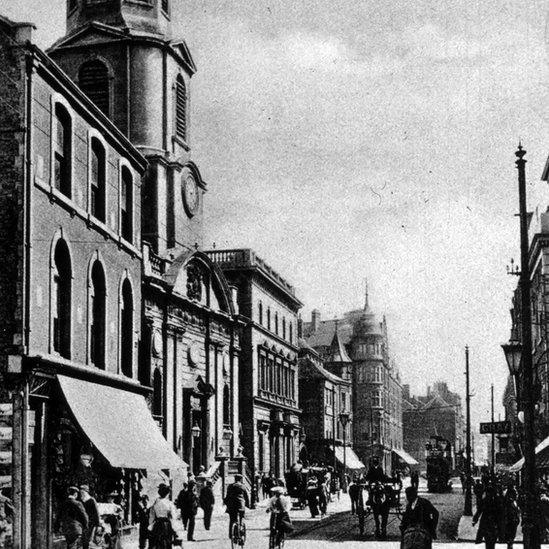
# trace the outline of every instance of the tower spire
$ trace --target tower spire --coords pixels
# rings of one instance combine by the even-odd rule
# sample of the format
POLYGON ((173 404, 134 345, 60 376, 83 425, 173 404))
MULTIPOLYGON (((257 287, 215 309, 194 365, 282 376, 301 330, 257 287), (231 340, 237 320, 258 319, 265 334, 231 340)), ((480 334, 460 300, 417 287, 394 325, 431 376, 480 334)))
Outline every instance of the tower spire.
POLYGON ((368 282, 367 278, 364 279, 365 293, 365 300, 364 309, 366 312, 369 308, 369 295, 368 282))

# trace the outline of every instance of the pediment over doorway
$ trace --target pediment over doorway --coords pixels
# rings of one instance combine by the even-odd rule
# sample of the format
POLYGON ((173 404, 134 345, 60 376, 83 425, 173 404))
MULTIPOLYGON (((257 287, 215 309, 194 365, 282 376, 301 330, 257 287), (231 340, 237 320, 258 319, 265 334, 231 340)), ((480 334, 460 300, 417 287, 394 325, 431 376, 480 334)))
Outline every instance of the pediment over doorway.
POLYGON ((225 278, 218 266, 214 264, 206 254, 198 251, 193 252, 189 251, 183 253, 175 259, 164 276, 164 280, 172 289, 173 294, 198 303, 215 311, 219 311, 232 316, 234 312, 231 291, 225 278))

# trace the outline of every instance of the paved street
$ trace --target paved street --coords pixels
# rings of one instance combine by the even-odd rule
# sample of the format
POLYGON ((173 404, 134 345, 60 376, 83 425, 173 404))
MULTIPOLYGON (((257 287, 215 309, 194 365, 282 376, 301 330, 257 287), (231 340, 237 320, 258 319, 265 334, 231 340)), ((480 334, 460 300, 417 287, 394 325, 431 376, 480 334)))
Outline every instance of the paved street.
MULTIPOLYGON (((337 542, 337 547, 342 549, 360 546, 382 547, 390 549, 399 547, 399 517, 391 515, 387 542, 376 541, 373 535, 373 518, 368 518, 366 525, 367 533, 362 539, 359 534, 357 517, 350 514, 350 502, 347 494, 342 494, 341 499, 330 504, 326 517, 311 519, 308 509, 292 511, 292 519, 296 530, 287 542, 286 547, 298 549, 310 548, 312 541, 316 549, 331 546, 337 542)), ((450 494, 427 494, 424 487, 420 485, 420 493, 431 500, 440 511, 439 538, 437 545, 444 545, 445 549, 451 549, 456 542, 457 527, 463 506, 463 497, 458 484, 450 494)), ((213 547, 217 548, 230 547, 230 543, 227 537, 228 529, 228 518, 219 508, 214 518, 211 531, 204 530, 200 511, 197 520, 197 526, 195 532, 195 543, 184 542, 185 547, 213 547)), ((254 548, 268 547, 268 530, 269 518, 265 511, 265 500, 257 509, 248 511, 246 520, 248 535, 247 546, 254 548)), ((460 548, 473 547, 474 543, 459 543, 460 548)))

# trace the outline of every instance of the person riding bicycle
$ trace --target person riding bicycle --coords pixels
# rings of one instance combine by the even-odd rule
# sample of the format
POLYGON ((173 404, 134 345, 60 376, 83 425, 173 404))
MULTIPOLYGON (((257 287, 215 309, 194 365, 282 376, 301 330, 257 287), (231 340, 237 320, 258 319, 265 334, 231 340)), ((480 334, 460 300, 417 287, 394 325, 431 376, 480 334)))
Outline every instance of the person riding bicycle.
POLYGON ((234 483, 228 486, 224 502, 226 506, 226 511, 229 515, 229 539, 231 539, 233 526, 239 519, 242 520, 245 515, 245 509, 250 506, 250 501, 248 493, 242 482, 243 478, 242 474, 236 474, 234 477, 234 483))
POLYGON ((266 512, 271 513, 270 524, 270 530, 276 534, 283 535, 291 529, 291 520, 289 514, 292 506, 291 499, 284 494, 284 488, 281 486, 277 486, 271 489, 271 494, 274 494, 269 501, 269 504, 266 512))

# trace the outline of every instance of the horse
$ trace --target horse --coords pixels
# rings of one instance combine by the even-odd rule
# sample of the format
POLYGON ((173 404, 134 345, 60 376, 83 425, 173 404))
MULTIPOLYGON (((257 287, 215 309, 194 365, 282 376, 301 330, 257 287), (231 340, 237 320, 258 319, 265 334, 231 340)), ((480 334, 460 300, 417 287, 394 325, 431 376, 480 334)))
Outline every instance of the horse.
POLYGON ((380 482, 375 482, 369 486, 369 504, 371 508, 375 523, 375 537, 378 539, 386 539, 387 535, 387 525, 391 504, 391 497, 389 492, 389 488, 380 482))

